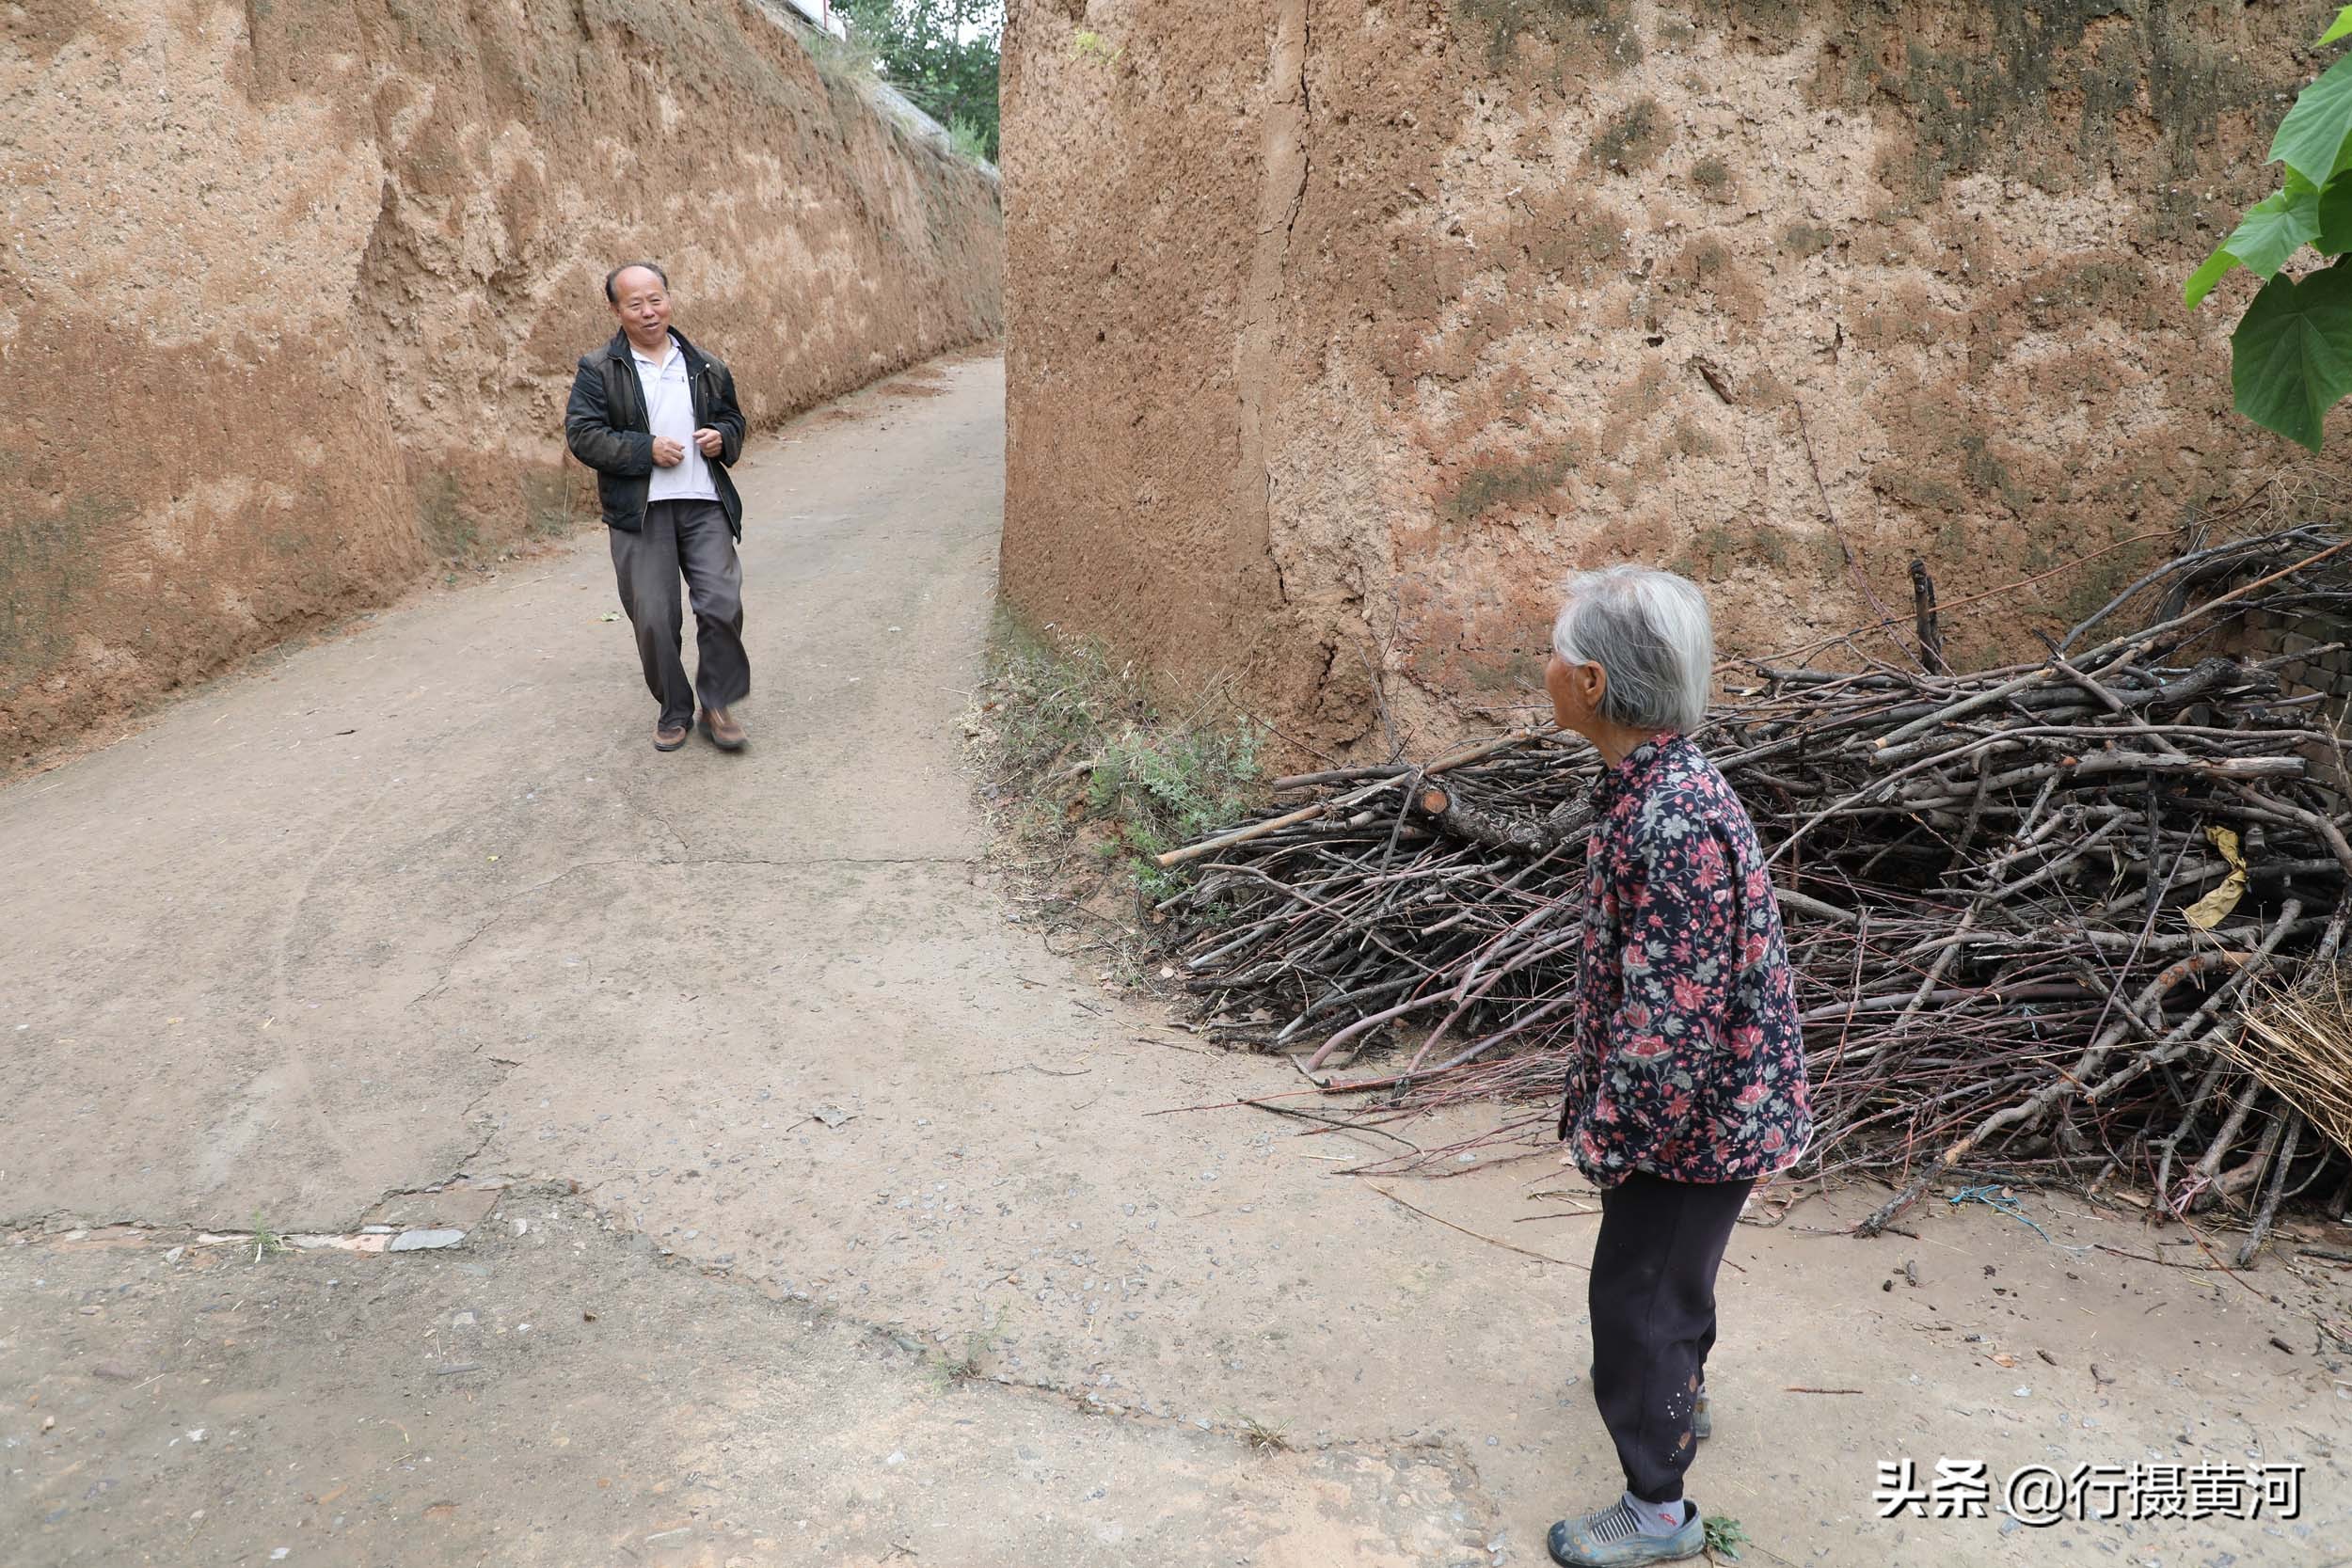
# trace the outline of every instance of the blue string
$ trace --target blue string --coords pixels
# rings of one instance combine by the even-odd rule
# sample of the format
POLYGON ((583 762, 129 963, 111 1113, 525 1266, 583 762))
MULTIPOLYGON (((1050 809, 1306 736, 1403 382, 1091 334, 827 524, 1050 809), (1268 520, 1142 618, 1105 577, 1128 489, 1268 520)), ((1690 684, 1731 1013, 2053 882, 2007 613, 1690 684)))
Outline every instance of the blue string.
POLYGON ((2024 1211, 2016 1199, 2007 1194, 1997 1185, 1979 1185, 1963 1188, 1948 1198, 1950 1204, 1956 1206, 1971 1201, 1980 1202, 2028 1226, 2048 1243, 2065 1250, 2079 1251, 2083 1249, 2058 1243, 2042 1226, 2024 1211))

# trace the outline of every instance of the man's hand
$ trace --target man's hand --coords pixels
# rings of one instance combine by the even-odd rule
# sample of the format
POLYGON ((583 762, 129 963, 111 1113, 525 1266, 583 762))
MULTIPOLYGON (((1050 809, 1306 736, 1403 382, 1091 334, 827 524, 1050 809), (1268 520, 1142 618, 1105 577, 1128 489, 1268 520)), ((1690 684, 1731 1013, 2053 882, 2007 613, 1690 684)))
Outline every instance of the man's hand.
POLYGON ((723 446, 723 437, 718 430, 707 427, 696 430, 693 434, 694 442, 700 452, 707 458, 715 458, 721 455, 723 446))
POLYGON ((672 437, 657 436, 652 443, 652 460, 657 467, 675 467, 682 462, 686 453, 684 445, 672 437))

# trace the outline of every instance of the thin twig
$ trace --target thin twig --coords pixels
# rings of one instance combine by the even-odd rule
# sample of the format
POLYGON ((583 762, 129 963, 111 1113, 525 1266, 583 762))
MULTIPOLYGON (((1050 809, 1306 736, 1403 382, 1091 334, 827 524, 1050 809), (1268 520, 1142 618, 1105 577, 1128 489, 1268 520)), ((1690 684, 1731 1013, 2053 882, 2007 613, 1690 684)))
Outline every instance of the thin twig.
POLYGON ((1366 1183, 1375 1192, 1415 1213, 1465 1235, 1513 1253, 1549 1263, 1579 1269, 1590 1273, 1589 1266, 1553 1258, 1529 1250, 1468 1228, 1422 1209, 1376 1183, 1366 1183))

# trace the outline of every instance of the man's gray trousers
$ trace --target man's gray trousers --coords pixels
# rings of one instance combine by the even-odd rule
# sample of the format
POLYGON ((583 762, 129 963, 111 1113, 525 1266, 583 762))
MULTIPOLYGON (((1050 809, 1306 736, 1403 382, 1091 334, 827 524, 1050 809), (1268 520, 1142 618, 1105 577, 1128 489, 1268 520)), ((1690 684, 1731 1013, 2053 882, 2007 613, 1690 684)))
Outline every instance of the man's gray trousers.
POLYGON ((661 500, 647 505, 641 531, 608 531, 621 603, 632 626, 648 690, 661 705, 660 720, 664 726, 691 724, 698 694, 705 709, 731 707, 750 693, 750 670, 742 637, 741 567, 724 512, 715 500, 661 500), (690 683, 680 655, 684 598, 691 594, 697 627, 698 670, 690 683))

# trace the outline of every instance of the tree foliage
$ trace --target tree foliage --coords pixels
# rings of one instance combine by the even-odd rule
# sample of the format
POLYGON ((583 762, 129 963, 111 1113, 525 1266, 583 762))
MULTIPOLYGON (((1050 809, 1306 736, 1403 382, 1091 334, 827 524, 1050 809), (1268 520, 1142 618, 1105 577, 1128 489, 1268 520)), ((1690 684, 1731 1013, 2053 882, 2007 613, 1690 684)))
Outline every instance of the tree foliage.
POLYGON ((1003 0, 848 0, 838 7, 853 33, 873 48, 885 81, 954 133, 960 150, 994 161, 998 150, 999 42, 1004 14, 1003 0))
MULTIPOLYGON (((2249 419, 2317 452, 2321 446, 2324 415, 2352 390, 2352 55, 2345 55, 2303 90, 2278 128, 2267 161, 2282 166, 2281 189, 2246 211, 2235 229, 2185 283, 2184 301, 2193 310, 2228 274, 2243 266, 2265 280, 2232 333, 2234 407, 2249 419), (2329 263, 2296 279, 2281 269, 2308 245, 2329 263)), ((2327 47, 2352 36, 2352 5, 2346 5, 2314 47, 2327 47)))

